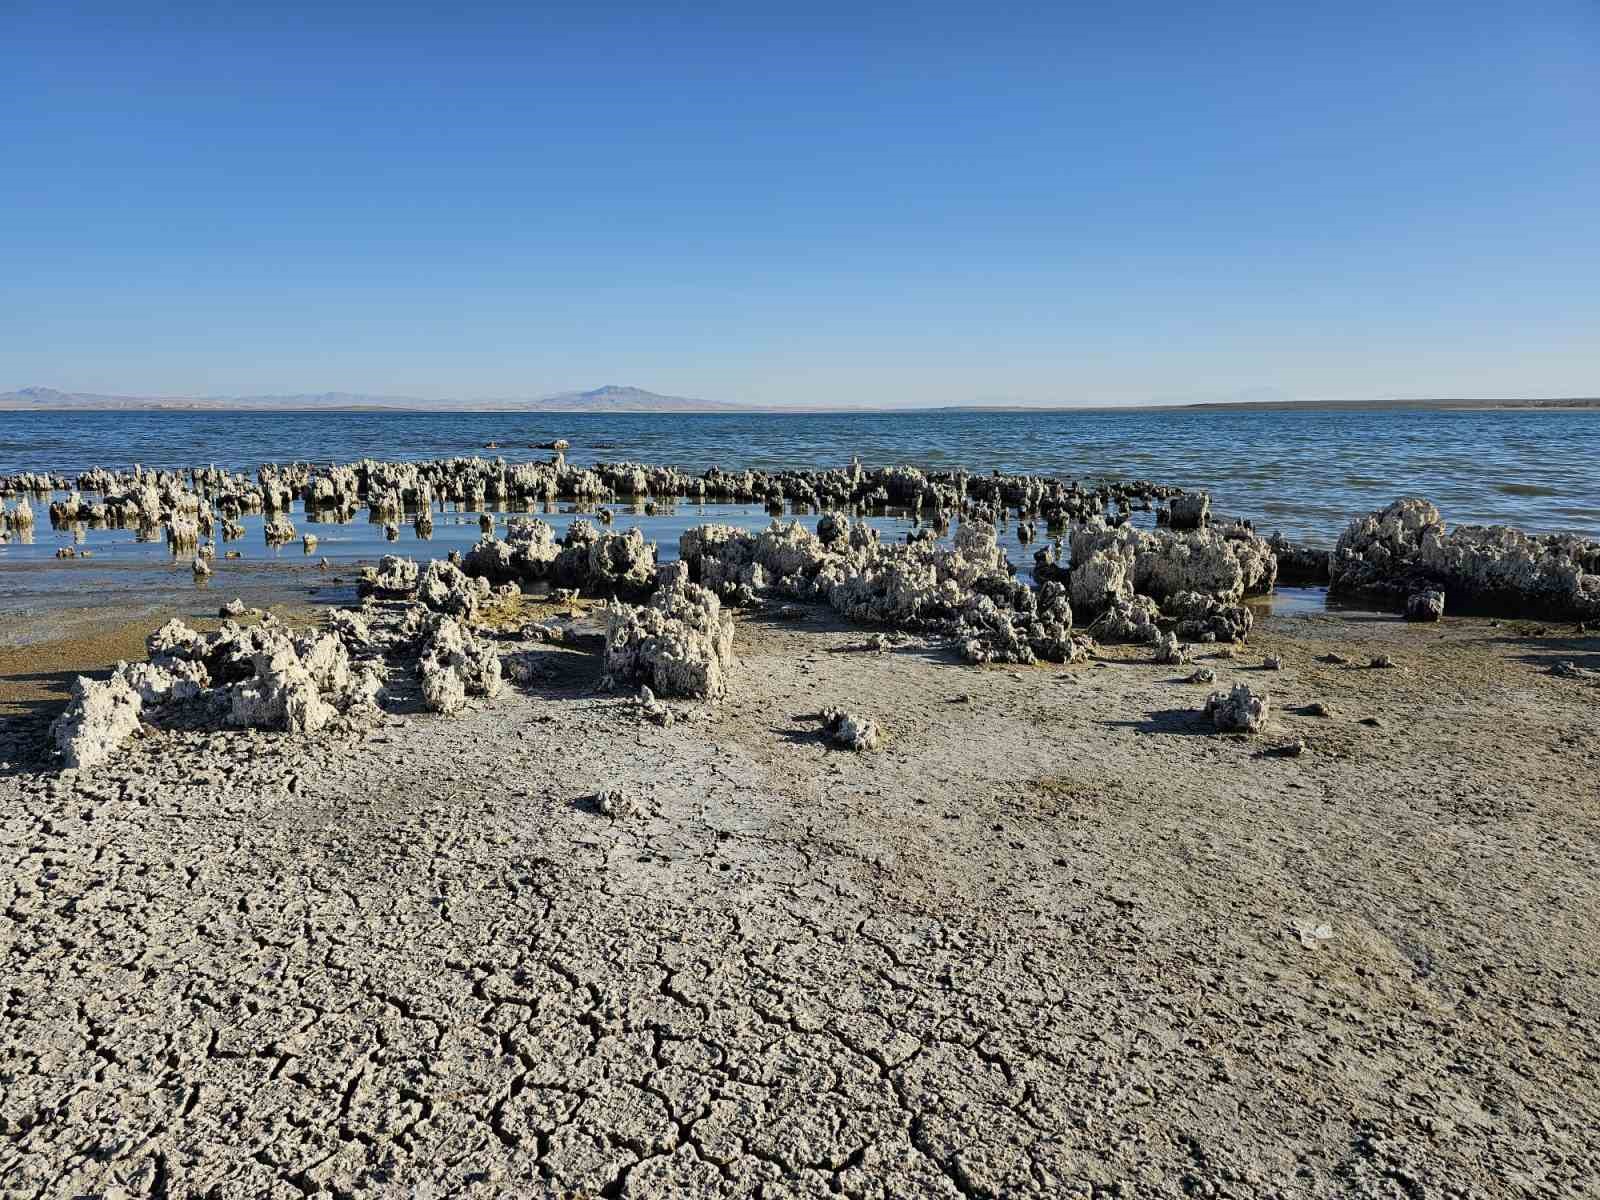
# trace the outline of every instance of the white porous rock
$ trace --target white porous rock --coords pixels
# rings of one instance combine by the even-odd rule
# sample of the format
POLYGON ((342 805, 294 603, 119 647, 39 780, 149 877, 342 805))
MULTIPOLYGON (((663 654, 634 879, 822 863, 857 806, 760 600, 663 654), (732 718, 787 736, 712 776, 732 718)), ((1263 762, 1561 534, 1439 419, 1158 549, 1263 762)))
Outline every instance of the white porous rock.
POLYGON ((875 720, 852 713, 840 708, 827 708, 822 713, 825 734, 830 742, 837 747, 857 752, 870 752, 879 749, 883 742, 882 730, 875 720))
POLYGON ((490 535, 483 536, 463 557, 462 568, 469 575, 485 577, 496 583, 513 582, 530 582, 547 579, 562 551, 552 526, 542 520, 527 518, 513 518, 507 528, 507 537, 503 540, 490 535))
POLYGON ((263 527, 265 540, 270 545, 278 545, 285 544, 294 540, 296 536, 296 531, 292 522, 285 513, 278 512, 266 521, 263 527))
POLYGON ((359 613, 351 610, 342 609, 331 612, 327 622, 328 629, 343 642, 347 650, 356 650, 364 648, 371 644, 373 637, 368 621, 359 613))
POLYGON ((1542 614, 1580 621, 1600 614, 1600 542, 1568 534, 1532 535, 1504 526, 1461 526, 1448 530, 1436 507, 1424 499, 1409 496, 1349 524, 1330 557, 1330 592, 1379 594, 1402 603, 1418 592, 1439 591, 1484 608, 1520 615, 1542 614))
MULTIPOLYGON (((647 542, 639 529, 634 528, 622 533, 604 531, 573 541, 569 532, 569 545, 558 558, 556 568, 559 581, 566 586, 575 586, 584 594, 629 598, 648 595, 657 583, 656 550, 652 543, 647 542)), ((592 524, 581 522, 587 531, 594 531, 592 524)))
POLYGON ((672 708, 658 699, 648 685, 641 686, 637 699, 641 714, 648 720, 664 728, 669 728, 674 724, 675 716, 672 708))
POLYGON ((734 623, 713 591, 688 582, 688 567, 681 562, 665 565, 659 572, 660 584, 646 606, 615 604, 610 611, 607 625, 603 687, 644 685, 665 696, 720 700, 727 691, 727 675, 734 665, 734 623))
POLYGON ((1254 614, 1244 603, 1228 602, 1196 591, 1182 591, 1169 596, 1161 605, 1162 614, 1176 622, 1175 632, 1182 639, 1193 642, 1229 642, 1245 639, 1253 627, 1254 614))
POLYGON ((117 676, 102 682, 80 675, 74 682, 68 706, 52 725, 51 733, 67 767, 82 770, 89 769, 106 760, 139 727, 142 702, 139 695, 124 678, 117 676))
POLYGON ((1167 632, 1156 645, 1156 659, 1158 663, 1169 665, 1180 665, 1186 663, 1189 657, 1185 648, 1180 642, 1175 633, 1167 632))
POLYGON ((417 597, 432 611, 455 616, 471 617, 490 596, 491 588, 487 579, 470 577, 454 564, 443 560, 432 560, 423 572, 417 587, 417 597))
POLYGON ((237 726, 311 733, 324 728, 340 711, 323 693, 343 699, 353 683, 348 656, 341 641, 335 635, 309 632, 293 638, 280 630, 254 632, 264 645, 252 654, 253 676, 231 688, 229 722, 237 726))
POLYGON ((177 658, 170 658, 163 665, 155 662, 118 663, 114 674, 125 681, 139 696, 144 706, 155 707, 168 703, 184 703, 198 698, 210 682, 208 670, 201 661, 177 658))
POLYGON ((1108 545, 1096 547, 1080 560, 1075 558, 1069 581, 1069 595, 1074 611, 1088 618, 1096 617, 1115 606, 1119 600, 1131 599, 1133 592, 1131 579, 1133 556, 1132 548, 1108 545))
POLYGON ((467 625, 451 617, 437 619, 427 638, 418 668, 424 702, 433 711, 450 714, 463 708, 469 695, 493 698, 499 695, 503 686, 501 661, 497 653, 478 639, 467 625))
POLYGON ((146 639, 146 649, 152 661, 163 663, 170 659, 196 659, 202 657, 206 650, 206 636, 187 626, 181 619, 173 618, 159 628, 146 639))
POLYGON ((417 588, 421 571, 415 561, 395 555, 384 555, 376 568, 363 568, 360 589, 362 594, 393 596, 409 594, 417 588))
POLYGON ((1270 698, 1267 692, 1257 693, 1243 683, 1234 685, 1228 692, 1216 691, 1209 696, 1204 710, 1218 732, 1257 733, 1264 727, 1270 711, 1270 698))
POLYGON ((1441 591, 1430 589, 1415 593, 1408 597, 1404 614, 1407 621, 1420 622, 1437 622, 1443 618, 1445 607, 1445 594, 1441 591))
POLYGON ((225 618, 236 618, 246 615, 249 610, 240 597, 235 597, 220 607, 219 616, 225 618))
POLYGON ((1030 664, 1038 660, 1060 663, 1077 662, 1087 658, 1093 644, 1089 638, 1073 633, 1073 615, 1063 584, 1049 580, 1036 593, 1025 588, 1013 593, 1009 603, 1004 605, 985 594, 974 594, 963 609, 958 636, 961 654, 971 664, 1004 663, 1030 664))
POLYGON ((1109 526, 1098 516, 1075 528, 1070 538, 1074 568, 1089 562, 1097 551, 1117 548, 1132 559, 1128 575, 1134 591, 1160 601, 1182 591, 1200 592, 1221 601, 1236 603, 1245 595, 1269 593, 1276 579, 1277 560, 1269 544, 1245 526, 1211 527, 1182 532, 1165 529, 1144 532, 1127 525, 1109 526))
POLYGON ((174 551, 196 547, 200 537, 198 523, 193 517, 175 516, 166 523, 166 539, 168 544, 174 551))
POLYGON ((1091 626, 1095 635, 1108 641, 1155 645, 1162 637, 1158 624, 1159 611, 1154 601, 1144 595, 1119 597, 1091 626))

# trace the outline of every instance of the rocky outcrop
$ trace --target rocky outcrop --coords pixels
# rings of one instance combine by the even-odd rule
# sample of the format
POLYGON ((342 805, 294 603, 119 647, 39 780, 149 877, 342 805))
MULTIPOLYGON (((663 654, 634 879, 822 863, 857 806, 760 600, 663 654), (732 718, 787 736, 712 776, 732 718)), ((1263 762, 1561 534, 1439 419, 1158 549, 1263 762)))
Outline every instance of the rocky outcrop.
POLYGON ((588 596, 637 600, 647 597, 656 585, 656 558, 654 544, 646 542, 638 528, 619 533, 599 530, 591 521, 580 519, 571 522, 561 550, 553 561, 551 577, 558 586, 573 588, 588 596))
POLYGON ((265 522, 263 528, 264 536, 268 545, 283 545, 295 540, 297 533, 293 523, 285 513, 278 513, 265 522))
POLYGON ((1330 593, 1382 598, 1398 606, 1418 592, 1436 591, 1448 594, 1455 609, 1580 620, 1600 616, 1600 542, 1567 535, 1534 536, 1505 526, 1463 526, 1448 530, 1437 508, 1422 498, 1406 497, 1350 523, 1336 545, 1330 564, 1330 593))
MULTIPOLYGON (((1161 601, 1180 592, 1197 592, 1224 602, 1236 603, 1245 596, 1270 593, 1276 579, 1277 562, 1267 542, 1245 526, 1215 526, 1183 533, 1162 529, 1146 532, 1127 525, 1112 526, 1096 519, 1073 530, 1070 540, 1074 574, 1083 565, 1096 564, 1092 571, 1097 583, 1110 572, 1095 555, 1104 552, 1122 559, 1125 577, 1134 592, 1161 601)), ((1086 587, 1083 601, 1091 599, 1086 587)), ((1074 587, 1075 606, 1079 591, 1074 587)))
POLYGON ((393 555, 384 555, 376 568, 368 567, 362 570, 358 590, 364 596, 396 597, 409 596, 417 587, 420 576, 419 566, 412 560, 393 555))
POLYGON ((1202 528, 1210 521, 1211 496, 1205 492, 1185 492, 1171 497, 1169 508, 1169 527, 1174 530, 1192 530, 1202 528))
POLYGON ((1290 541, 1277 531, 1267 542, 1278 563, 1277 586, 1313 586, 1326 585, 1329 581, 1330 552, 1290 541))
POLYGON ((1231 642, 1245 639, 1253 628, 1254 617, 1249 607, 1241 603, 1229 603, 1199 592, 1185 591, 1170 596, 1160 608, 1163 616, 1175 622, 1174 631, 1180 639, 1190 642, 1231 642))
POLYGON ((733 618, 723 610, 715 592, 690 582, 687 565, 678 562, 661 568, 659 587, 644 607, 618 603, 611 608, 606 631, 603 686, 611 688, 647 685, 661 696, 719 700, 726 694, 728 673, 735 664, 733 618))
POLYGON ((1441 621, 1445 610, 1445 593, 1437 590, 1425 590, 1411 594, 1407 599, 1404 615, 1407 621, 1426 623, 1441 621))
POLYGON ((51 733, 67 767, 82 770, 91 769, 110 757, 121 744, 139 728, 142 703, 138 692, 120 675, 101 682, 80 675, 74 682, 68 706, 52 725, 51 733))
POLYGON ((451 562, 444 560, 432 560, 422 572, 416 588, 416 596, 430 611, 460 617, 471 617, 489 598, 491 591, 488 581, 482 578, 472 578, 451 562))

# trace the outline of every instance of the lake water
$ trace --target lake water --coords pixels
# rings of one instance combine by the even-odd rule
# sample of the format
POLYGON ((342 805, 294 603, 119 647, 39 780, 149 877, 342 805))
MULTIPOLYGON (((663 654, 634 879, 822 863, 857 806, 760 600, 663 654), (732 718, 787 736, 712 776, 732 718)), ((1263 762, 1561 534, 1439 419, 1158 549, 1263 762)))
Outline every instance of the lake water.
MULTIPOLYGON (((207 463, 248 470, 268 461, 432 458, 477 453, 521 460, 549 457, 531 444, 566 437, 569 462, 630 459, 687 469, 841 467, 858 454, 866 466, 908 462, 929 468, 1038 473, 1072 479, 1135 478, 1210 490, 1216 510, 1314 544, 1329 546, 1349 519, 1408 493, 1432 498, 1450 523, 1506 523, 1532 530, 1600 534, 1600 411, 1130 412, 948 412, 785 414, 307 413, 0 413, 0 476, 29 470, 73 473, 92 466, 188 467, 207 463)), ((174 563, 163 542, 143 543, 129 530, 52 530, 43 511, 32 544, 0 544, 0 615, 19 616, 61 603, 157 606, 178 588, 194 599, 186 562, 174 563), (55 550, 74 543, 93 552, 91 560, 57 560, 55 550)), ((392 551, 424 558, 467 546, 479 535, 476 511, 440 513, 432 540, 421 544, 408 524, 392 544, 364 516, 344 525, 310 524, 296 508, 295 525, 321 539, 311 559, 299 547, 267 548, 257 518, 247 518, 240 560, 218 562, 209 590, 263 603, 290 591, 341 597, 356 562, 392 551), (315 568, 325 556, 333 573, 315 568)), ((682 528, 709 520, 758 527, 770 518, 757 506, 680 504, 648 517, 638 507, 616 506, 616 529, 637 525, 671 557, 682 528)), ((912 528, 908 518, 887 514, 874 520, 888 537, 912 528)), ((561 531, 575 513, 564 504, 545 516, 561 531)), ((1031 566, 1031 552, 1005 538, 1017 565, 1031 566)))
POLYGON ((1600 532, 1600 410, 1341 412, 1337 411, 1173 412, 1116 411, 769 414, 319 413, 0 413, 0 476, 30 469, 72 472, 92 466, 186 466, 209 463, 250 470, 265 461, 427 458, 480 452, 492 440, 508 460, 545 457, 528 444, 567 437, 573 463, 627 459, 703 470, 712 466, 774 468, 844 466, 857 454, 867 466, 903 462, 929 467, 1040 473, 1083 480, 1135 477, 1213 491, 1217 508, 1300 539, 1330 544, 1348 519, 1407 493, 1432 498, 1451 523, 1507 523, 1538 531, 1600 532))

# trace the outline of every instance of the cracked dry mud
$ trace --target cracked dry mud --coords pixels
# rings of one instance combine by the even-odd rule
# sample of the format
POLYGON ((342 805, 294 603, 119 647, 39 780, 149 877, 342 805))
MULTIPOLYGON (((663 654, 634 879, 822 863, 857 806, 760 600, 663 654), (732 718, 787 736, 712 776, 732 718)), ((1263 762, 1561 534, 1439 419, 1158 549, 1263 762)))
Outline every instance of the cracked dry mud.
POLYGON ((0 776, 4 990, 0 1027, 0 1191, 9 1196, 585 1195, 590 1196, 1473 1196, 1582 1194, 1599 1178, 1598 980, 1600 693, 1539 666, 1574 649, 1475 621, 1426 628, 1331 618, 1268 619, 1238 659, 1197 655, 1220 679, 1271 688, 1274 712, 1264 737, 1217 737, 1198 714, 1207 692, 1138 648, 1106 651, 1111 661, 1064 668, 966 668, 939 650, 844 653, 861 635, 815 610, 800 624, 740 623, 740 664, 727 704, 659 729, 623 700, 595 694, 598 656, 552 645, 535 684, 457 718, 398 717, 358 743, 233 733, 141 737, 102 769, 75 779, 22 760, 0 776), (805 716, 830 703, 860 707, 885 721, 887 745, 871 756, 831 750, 805 716), (608 786, 638 798, 634 815, 609 821, 587 799, 608 786), (1320 663, 1332 650, 1358 662, 1388 652, 1399 671, 1320 663), (1263 753, 1291 736, 1308 743, 1296 759, 1263 753))

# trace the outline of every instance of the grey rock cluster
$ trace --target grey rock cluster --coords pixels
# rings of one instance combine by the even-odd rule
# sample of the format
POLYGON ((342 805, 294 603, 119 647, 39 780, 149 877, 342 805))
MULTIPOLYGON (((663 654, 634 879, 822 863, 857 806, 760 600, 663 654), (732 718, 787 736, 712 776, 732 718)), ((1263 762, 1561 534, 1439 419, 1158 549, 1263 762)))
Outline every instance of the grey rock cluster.
POLYGON ((1424 498, 1406 497, 1352 522, 1338 540, 1330 562, 1330 592, 1340 594, 1372 596, 1408 606, 1411 597, 1434 591, 1450 598, 1452 605, 1519 615, 1545 615, 1578 621, 1600 616, 1600 543, 1570 535, 1533 536, 1504 526, 1446 526, 1438 509, 1424 498))
POLYGON ((212 724, 313 734, 339 719, 371 715, 383 679, 378 664, 354 665, 340 632, 310 630, 294 633, 268 617, 261 624, 246 628, 227 620, 216 633, 204 634, 172 619, 147 640, 148 662, 119 663, 107 681, 78 677, 68 707, 52 726, 52 734, 67 766, 84 769, 103 761, 148 717, 185 707, 212 724))

